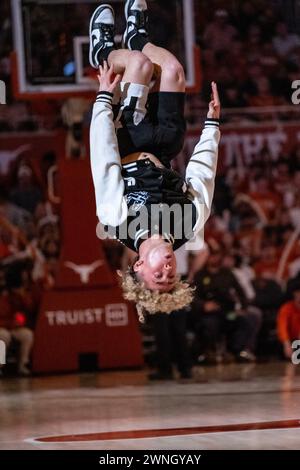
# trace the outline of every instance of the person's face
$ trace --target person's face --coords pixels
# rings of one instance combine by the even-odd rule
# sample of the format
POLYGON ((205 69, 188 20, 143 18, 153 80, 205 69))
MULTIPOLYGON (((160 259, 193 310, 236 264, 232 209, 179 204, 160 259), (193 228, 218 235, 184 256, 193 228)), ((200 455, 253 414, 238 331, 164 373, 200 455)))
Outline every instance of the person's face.
POLYGON ((176 281, 176 269, 177 265, 175 256, 171 245, 170 244, 160 240, 159 242, 153 244, 134 265, 134 270, 138 276, 148 289, 163 292, 169 292, 174 288, 176 281))

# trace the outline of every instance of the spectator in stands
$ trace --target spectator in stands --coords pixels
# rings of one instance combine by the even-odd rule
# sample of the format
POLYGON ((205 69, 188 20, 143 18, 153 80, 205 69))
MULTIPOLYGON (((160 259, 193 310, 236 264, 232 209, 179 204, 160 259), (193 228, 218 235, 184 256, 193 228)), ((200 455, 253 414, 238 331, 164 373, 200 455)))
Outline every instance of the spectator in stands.
POLYGON ((0 238, 2 245, 2 257, 6 262, 11 262, 11 258, 23 257, 23 254, 25 254, 27 247, 27 240, 23 232, 19 228, 14 225, 10 223, 8 219, 0 214, 0 238))
POLYGON ((255 274, 254 270, 250 266, 243 262, 243 258, 237 254, 226 254, 223 260, 223 267, 230 269, 236 278, 238 282, 243 290, 248 302, 252 302, 255 297, 255 291, 253 286, 253 282, 255 278, 255 274))
POLYGON ((33 331, 27 326, 28 318, 25 311, 17 308, 20 307, 25 306, 25 299, 18 298, 18 294, 14 290, 12 277, 15 279, 15 273, 6 281, 6 283, 1 282, 0 305, 0 339, 5 342, 7 349, 13 339, 19 343, 20 347, 18 362, 18 374, 22 376, 26 376, 30 375, 30 371, 28 367, 30 360, 30 355, 33 343, 33 331))
POLYGON ((278 343, 276 331, 276 322, 278 311, 283 301, 283 293, 281 287, 277 281, 262 276, 258 276, 253 280, 253 285, 255 293, 255 297, 253 300, 253 304, 261 310, 262 314, 262 322, 257 341, 257 355, 266 357, 272 354, 278 355, 278 343))
POLYGON ((10 202, 8 197, 8 193, 4 187, 0 187, 0 216, 2 216, 6 219, 13 225, 19 228, 25 233, 29 230, 29 226, 31 225, 32 221, 32 215, 27 211, 10 202))
MULTIPOLYGON (((215 79, 216 75, 217 64, 216 55, 212 49, 207 48, 202 51, 202 62, 203 68, 205 71, 205 76, 207 84, 208 85, 212 81, 215 79)), ((196 102, 197 101, 199 96, 200 99, 200 95, 196 95, 192 96, 187 96, 188 101, 189 100, 194 98, 196 102)), ((202 105, 203 106, 204 102, 202 105)))
POLYGON ((256 95, 258 91, 257 88, 257 81, 264 76, 263 67, 256 60, 252 61, 248 60, 248 66, 247 75, 245 79, 240 84, 240 88, 246 101, 248 102, 250 98, 256 95))
POLYGON ((257 276, 253 281, 253 285, 255 296, 253 301, 255 305, 261 309, 264 313, 267 311, 277 312, 283 300, 283 293, 280 285, 274 280, 267 277, 261 276, 257 276))
POLYGON ((224 108, 240 108, 245 106, 246 102, 240 90, 240 89, 235 86, 231 86, 227 87, 222 98, 222 101, 224 108))
POLYGON ((273 40, 274 46, 278 54, 282 57, 288 57, 292 53, 294 49, 300 46, 300 39, 299 35, 295 34, 289 33, 286 23, 282 22, 278 22, 276 29, 276 35, 273 40))
POLYGON ((234 40, 230 49, 230 51, 227 51, 225 58, 227 61, 228 66, 231 66, 233 78, 232 83, 236 84, 246 79, 248 71, 248 60, 245 48, 245 44, 239 39, 234 40))
POLYGON ((293 353, 292 344, 294 340, 300 340, 300 283, 294 286, 293 293, 293 299, 282 306, 279 312, 277 325, 278 337, 283 346, 283 350, 284 354, 287 359, 291 359, 293 353))
POLYGON ((248 57, 248 61, 249 60, 253 62, 256 61, 259 63, 260 57, 260 49, 262 45, 262 32, 260 26, 256 23, 250 26, 245 43, 248 57))
POLYGON ((42 200, 42 194, 40 188, 34 183, 33 178, 33 173, 31 168, 27 165, 21 164, 18 170, 18 181, 16 186, 12 190, 10 196, 11 201, 20 207, 32 214, 33 214, 37 206, 42 200))
POLYGON ((277 19, 280 14, 278 10, 275 7, 274 3, 270 3, 268 0, 260 3, 260 9, 256 4, 255 7, 256 13, 256 17, 253 23, 258 22, 261 28, 264 41, 271 41, 274 37, 277 19))
POLYGON ((250 1, 245 1, 238 3, 238 9, 235 20, 235 26, 239 31, 244 40, 247 36, 250 26, 256 22, 257 22, 257 11, 254 4, 250 1))
POLYGON ((272 188, 271 190, 269 179, 265 175, 261 174, 257 178, 255 182, 256 186, 256 190, 249 193, 249 196, 253 203, 253 207, 257 207, 258 211, 261 211, 266 218, 268 222, 272 222, 276 215, 276 211, 282 204, 282 197, 272 188))
POLYGON ((259 259, 254 265, 254 269, 257 276, 275 280, 278 268, 279 262, 279 253, 278 248, 274 245, 266 245, 262 247, 262 251, 259 259))
POLYGON ((237 360, 250 362, 256 359, 253 354, 257 335, 259 328, 260 320, 258 316, 247 310, 247 300, 243 290, 231 270, 222 266, 223 258, 223 254, 221 250, 211 251, 211 252, 204 268, 197 273, 194 280, 196 287, 195 324, 196 333, 204 355, 215 355, 218 345, 224 336, 226 337, 228 350, 233 353, 237 360))
POLYGON ((57 240, 52 236, 54 235, 45 235, 45 237, 41 239, 40 240, 40 247, 46 259, 53 259, 57 260, 59 256, 59 245, 58 240, 57 240))
MULTIPOLYGON (((283 62, 280 58, 275 72, 271 77, 271 85, 272 93, 276 96, 281 96, 284 98, 286 105, 290 104, 291 100, 291 83, 295 80, 297 80, 300 74, 300 68, 295 64, 293 64, 290 60, 283 62)), ((284 117, 284 119, 289 119, 289 114, 288 112, 284 117)))
POLYGON ((229 50, 231 46, 232 42, 237 36, 237 30, 229 23, 228 12, 222 9, 218 9, 215 13, 213 21, 209 23, 205 29, 203 36, 204 44, 205 48, 213 49, 215 51, 229 50))
POLYGON ((289 212, 284 209, 285 208, 280 208, 277 213, 277 217, 274 221, 274 227, 276 231, 277 241, 278 246, 282 246, 282 247, 288 242, 289 238, 293 232, 295 230, 294 229, 289 212))
MULTIPOLYGON (((281 61, 275 51, 272 42, 267 42, 263 44, 261 49, 260 64, 263 66, 265 75, 271 80, 276 76, 279 71, 283 72, 284 70, 286 76, 286 71, 284 68, 280 69, 281 61)), ((276 96, 276 93, 274 93, 272 80, 271 82, 270 87, 273 94, 276 96)), ((282 95, 282 91, 278 95, 282 95)))
POLYGON ((258 224, 258 219, 253 211, 245 205, 243 209, 240 205, 237 215, 238 216, 235 221, 237 225, 233 228, 235 232, 235 239, 242 251, 243 255, 252 261, 260 257, 263 235, 262 230, 258 224))
POLYGON ((6 284, 9 295, 10 305, 14 311, 22 311, 26 314, 27 320, 31 325, 32 319, 35 315, 36 311, 36 305, 33 294, 31 279, 32 263, 30 259, 23 259, 21 260, 16 260, 5 266, 6 278, 6 284))
POLYGON ((300 283, 300 269, 297 274, 293 277, 288 280, 286 288, 285 296, 285 300, 288 301, 292 300, 293 299, 293 295, 295 288, 297 288, 300 283))
POLYGON ((275 191, 279 194, 284 198, 285 194, 287 193, 291 186, 291 176, 289 164, 288 160, 285 158, 280 158, 277 162, 273 164, 272 173, 273 184, 275 191))
POLYGON ((265 75, 256 82, 257 88, 257 95, 253 96, 248 99, 248 105, 253 107, 257 106, 262 107, 274 106, 282 104, 285 104, 282 98, 277 97, 272 94, 270 83, 269 79, 265 75))

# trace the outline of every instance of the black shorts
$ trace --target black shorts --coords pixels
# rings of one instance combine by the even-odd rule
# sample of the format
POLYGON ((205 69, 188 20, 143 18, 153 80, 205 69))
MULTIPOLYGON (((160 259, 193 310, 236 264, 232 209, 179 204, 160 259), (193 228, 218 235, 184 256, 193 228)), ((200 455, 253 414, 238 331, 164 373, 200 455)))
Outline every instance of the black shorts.
MULTIPOLYGON (((184 142, 186 127, 186 123, 184 117, 185 93, 167 92, 149 93, 145 117, 137 125, 134 121, 134 114, 136 109, 137 99, 133 95, 123 110, 120 119, 122 127, 117 130, 118 141, 121 158, 135 152, 148 152, 154 154, 166 167, 170 167, 170 162, 182 149, 184 142)), ((116 108, 114 113, 118 114, 116 108)))

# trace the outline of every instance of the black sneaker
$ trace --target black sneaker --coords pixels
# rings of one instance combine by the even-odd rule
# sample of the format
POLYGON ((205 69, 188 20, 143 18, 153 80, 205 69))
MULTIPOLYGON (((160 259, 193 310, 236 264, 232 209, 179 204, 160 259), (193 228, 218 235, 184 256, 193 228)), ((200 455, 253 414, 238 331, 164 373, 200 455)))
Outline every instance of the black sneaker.
POLYGON ((256 358, 254 354, 248 350, 242 350, 237 356, 237 362, 244 363, 252 363, 256 362, 256 358))
POLYGON ((133 50, 131 46, 131 40, 137 35, 141 35, 147 38, 148 36, 148 11, 147 4, 145 0, 126 0, 125 7, 125 15, 127 23, 125 32, 123 36, 123 47, 128 49, 133 50))
POLYGON ((100 52, 107 48, 111 49, 115 49, 114 35, 115 31, 115 22, 114 9, 109 5, 105 4, 98 7, 94 12, 91 18, 90 23, 90 28, 89 32, 90 38, 90 42, 89 61, 91 66, 98 69, 100 64, 98 57, 100 52))

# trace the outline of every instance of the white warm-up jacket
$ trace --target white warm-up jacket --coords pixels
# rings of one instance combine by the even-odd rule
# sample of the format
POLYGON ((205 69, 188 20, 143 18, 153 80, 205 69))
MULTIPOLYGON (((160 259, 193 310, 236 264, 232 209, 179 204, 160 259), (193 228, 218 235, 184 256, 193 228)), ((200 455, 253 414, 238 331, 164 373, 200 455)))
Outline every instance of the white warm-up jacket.
MULTIPOLYGON (((108 93, 101 93, 94 105, 90 130, 90 144, 91 164, 96 200, 97 215, 101 224, 115 227, 119 226, 127 219, 128 209, 124 193, 124 182, 122 176, 122 165, 118 147, 118 142, 113 118, 112 103, 112 95, 108 93)), ((197 220, 193 230, 195 235, 200 232, 209 216, 214 192, 214 184, 217 166, 218 154, 218 146, 220 139, 219 122, 215 120, 207 120, 198 143, 195 148, 187 166, 185 178, 187 186, 187 196, 195 205, 197 209, 197 220)))

